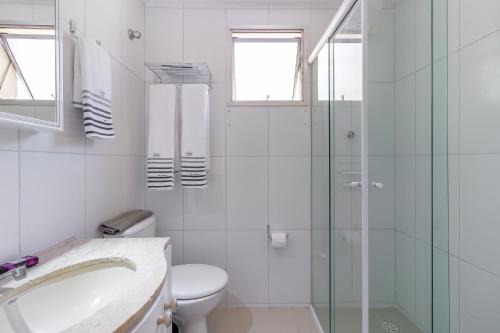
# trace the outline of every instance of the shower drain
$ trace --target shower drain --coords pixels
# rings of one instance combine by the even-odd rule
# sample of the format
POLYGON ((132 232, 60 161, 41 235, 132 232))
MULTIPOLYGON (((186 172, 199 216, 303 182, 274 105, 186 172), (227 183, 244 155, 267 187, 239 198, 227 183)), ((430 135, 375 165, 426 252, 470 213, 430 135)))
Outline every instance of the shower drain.
POLYGON ((400 332, 400 329, 398 325, 392 322, 388 321, 384 321, 382 324, 383 329, 387 332, 400 332))

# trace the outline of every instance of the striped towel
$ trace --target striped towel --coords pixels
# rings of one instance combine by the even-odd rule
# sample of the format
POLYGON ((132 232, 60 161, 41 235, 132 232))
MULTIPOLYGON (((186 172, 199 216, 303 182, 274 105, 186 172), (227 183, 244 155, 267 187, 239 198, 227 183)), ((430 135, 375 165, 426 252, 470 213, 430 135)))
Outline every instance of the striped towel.
POLYGON ((84 123, 86 136, 89 138, 99 138, 108 139, 115 138, 115 134, 112 121, 112 104, 111 99, 112 93, 111 62, 109 54, 102 48, 95 43, 81 36, 78 36, 75 45, 74 75, 73 90, 73 106, 83 110, 84 123))
POLYGON ((204 84, 193 84, 183 86, 182 91, 182 133, 181 162, 182 184, 183 188, 195 188, 202 189, 207 188, 207 174, 209 170, 209 99, 208 86, 204 84))
POLYGON ((164 84, 162 85, 152 85, 149 89, 149 120, 148 143, 147 185, 149 189, 160 190, 170 190, 174 188, 174 162, 176 141, 176 86, 164 84))
POLYGON ((173 158, 164 158, 148 157, 147 174, 147 184, 149 189, 164 190, 174 189, 174 162, 173 158))

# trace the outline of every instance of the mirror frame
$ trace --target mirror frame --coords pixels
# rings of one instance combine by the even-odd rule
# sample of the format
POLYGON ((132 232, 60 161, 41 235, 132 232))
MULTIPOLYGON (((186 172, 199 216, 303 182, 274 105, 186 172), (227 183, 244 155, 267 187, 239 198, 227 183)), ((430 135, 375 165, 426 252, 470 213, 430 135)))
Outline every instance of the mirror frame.
POLYGON ((60 0, 55 0, 55 17, 54 21, 55 37, 55 46, 56 50, 55 55, 56 67, 55 65, 56 87, 56 99, 55 103, 56 121, 54 122, 23 116, 11 114, 0 111, 0 128, 5 128, 22 129, 38 131, 55 131, 62 132, 64 128, 64 101, 63 80, 64 74, 63 70, 64 66, 63 61, 63 31, 61 28, 61 19, 59 14, 60 0))

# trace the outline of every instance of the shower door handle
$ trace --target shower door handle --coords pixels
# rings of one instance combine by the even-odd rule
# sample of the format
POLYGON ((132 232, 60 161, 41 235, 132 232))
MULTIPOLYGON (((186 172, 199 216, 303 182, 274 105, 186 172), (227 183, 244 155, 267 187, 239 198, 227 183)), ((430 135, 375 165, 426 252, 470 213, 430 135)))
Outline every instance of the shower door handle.
POLYGON ((344 186, 347 187, 354 188, 358 188, 362 187, 362 183, 360 182, 348 182, 350 183, 345 183, 344 186))
POLYGON ((382 189, 384 188, 384 184, 379 182, 373 182, 372 181, 371 186, 378 189, 382 189))

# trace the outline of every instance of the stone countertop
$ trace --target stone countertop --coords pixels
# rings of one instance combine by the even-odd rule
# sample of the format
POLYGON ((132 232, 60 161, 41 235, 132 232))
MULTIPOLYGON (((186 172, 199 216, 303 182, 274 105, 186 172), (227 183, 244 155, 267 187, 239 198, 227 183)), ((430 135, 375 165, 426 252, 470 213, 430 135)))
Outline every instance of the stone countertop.
POLYGON ((63 253, 48 261, 30 270, 26 279, 18 281, 12 281, 2 287, 11 289, 0 297, 1 302, 23 292, 33 286, 43 283, 49 279, 85 267, 112 262, 126 262, 134 265, 136 273, 130 284, 130 288, 125 288, 123 292, 97 312, 88 318, 82 318, 82 321, 66 330, 68 332, 102 333, 117 332, 128 332, 146 313, 160 293, 167 274, 167 263, 164 255, 164 251, 170 242, 169 238, 118 238, 114 239, 96 239, 85 241, 75 241, 72 246, 67 244, 63 253))

